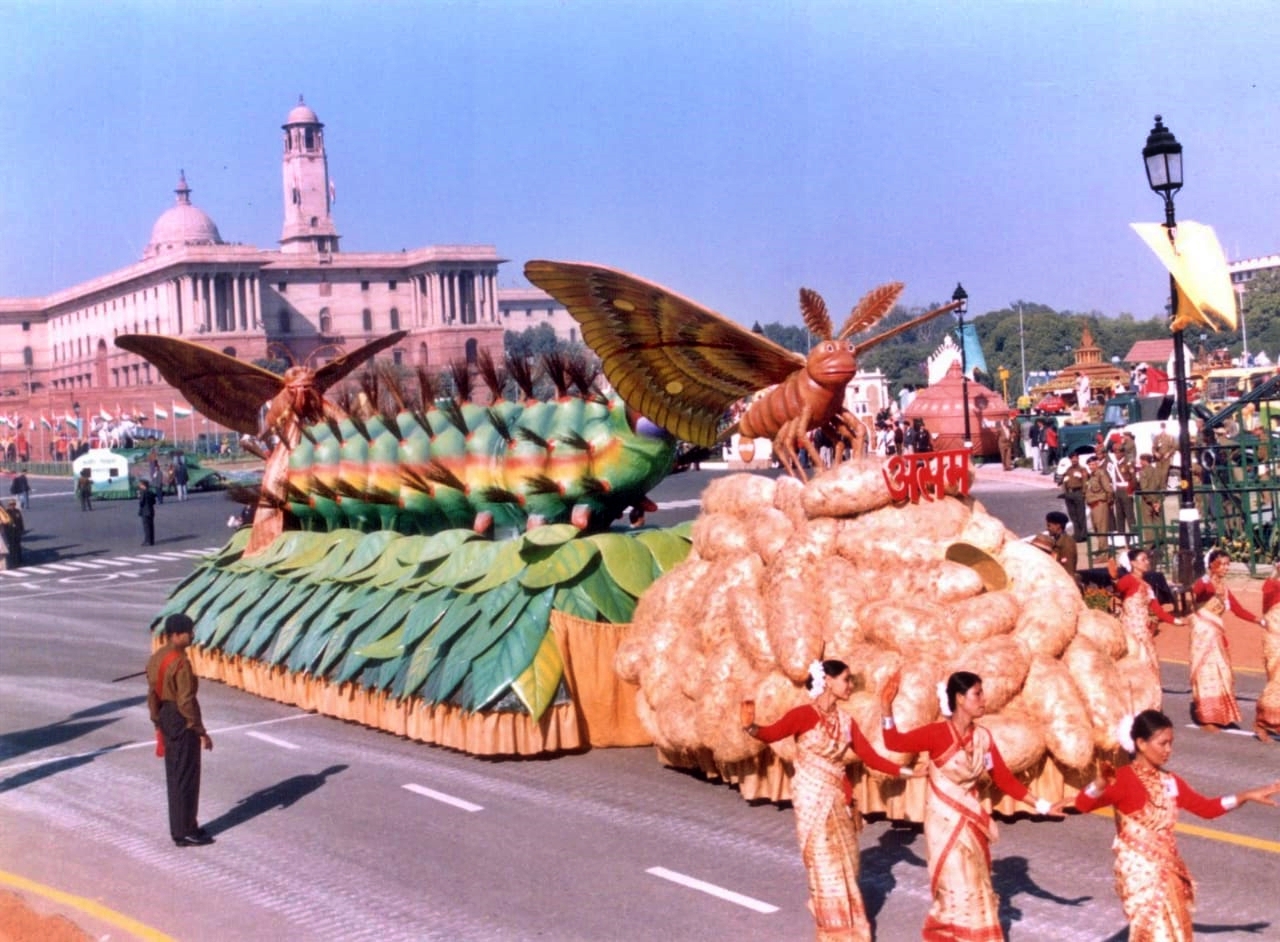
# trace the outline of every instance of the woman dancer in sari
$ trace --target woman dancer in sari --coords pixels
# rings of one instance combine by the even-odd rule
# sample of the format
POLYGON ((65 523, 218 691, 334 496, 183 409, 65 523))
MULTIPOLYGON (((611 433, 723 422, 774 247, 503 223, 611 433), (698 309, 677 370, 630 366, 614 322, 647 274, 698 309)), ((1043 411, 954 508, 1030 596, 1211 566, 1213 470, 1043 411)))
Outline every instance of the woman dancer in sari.
POLYGON ((837 702, 849 699, 853 682, 847 664, 836 659, 812 663, 806 686, 814 702, 793 709, 776 722, 762 727, 751 724, 745 728, 751 736, 770 743, 794 735, 797 747, 792 789, 797 833, 808 879, 811 909, 816 922, 819 941, 870 942, 871 932, 858 885, 859 857, 857 838, 860 822, 852 805, 852 789, 846 770, 850 748, 870 768, 890 776, 910 777, 912 770, 899 767, 873 749, 855 723, 838 713, 837 702))
POLYGON ((1115 581, 1115 589, 1122 599, 1121 621, 1129 636, 1135 643, 1138 658, 1159 677, 1159 662, 1154 642, 1155 632, 1151 630, 1150 616, 1154 616, 1162 622, 1179 626, 1184 624, 1183 620, 1172 615, 1156 600, 1152 589, 1143 577, 1152 568, 1148 549, 1141 548, 1130 552, 1129 557, 1131 571, 1115 581))
POLYGON ((933 900, 921 935, 924 940, 963 940, 967 942, 1001 942, 1004 938, 998 916, 998 902, 991 884, 990 843, 996 839, 996 827, 979 799, 978 786, 983 774, 989 774, 995 785, 1012 798, 1033 805, 1037 814, 1050 814, 1057 807, 1045 799, 1035 799, 1007 768, 988 730, 974 722, 986 713, 981 678, 970 672, 955 672, 939 690, 948 718, 905 733, 895 729, 891 706, 899 688, 899 676, 891 677, 880 690, 886 747, 892 751, 927 752, 930 758, 924 827, 933 900))
POLYGON ((1214 549, 1208 555, 1208 572, 1193 586, 1193 599, 1196 610, 1192 620, 1190 646, 1190 665, 1194 718, 1206 730, 1215 731, 1240 721, 1241 716, 1235 695, 1234 681, 1223 620, 1224 613, 1228 610, 1240 618, 1265 627, 1265 623, 1242 606, 1227 588, 1225 581, 1230 559, 1224 550, 1214 549))
POLYGON ((1104 763, 1101 776, 1076 797, 1075 807, 1083 812, 1110 805, 1116 808, 1115 870, 1116 888, 1130 926, 1129 942, 1191 942, 1195 885, 1179 853, 1173 833, 1179 807, 1203 818, 1215 818, 1249 801, 1274 806, 1271 796, 1280 792, 1280 782, 1217 798, 1202 797, 1175 774, 1163 770, 1172 753, 1173 733, 1171 721, 1160 711, 1146 710, 1134 718, 1122 744, 1133 757, 1133 762, 1116 771, 1104 763))
POLYGON ((1267 679, 1267 684, 1257 701, 1254 730, 1258 739, 1264 743, 1271 742, 1271 733, 1280 733, 1280 560, 1277 560, 1272 575, 1263 583, 1262 595, 1263 620, 1265 631, 1263 639, 1263 656, 1267 679))

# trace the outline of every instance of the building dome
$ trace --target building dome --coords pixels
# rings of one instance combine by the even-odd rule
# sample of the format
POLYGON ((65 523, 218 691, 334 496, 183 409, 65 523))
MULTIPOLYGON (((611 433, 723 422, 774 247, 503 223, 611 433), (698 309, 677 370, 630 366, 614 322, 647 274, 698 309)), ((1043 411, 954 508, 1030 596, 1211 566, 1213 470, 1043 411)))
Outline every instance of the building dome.
POLYGON ((153 227, 150 240, 142 258, 147 259, 191 245, 220 245, 223 241, 213 220, 204 212, 190 203, 190 190, 186 182, 182 172, 176 189, 176 204, 160 215, 153 227))
POLYGON ((285 126, 300 124, 320 124, 319 119, 313 110, 305 104, 300 94, 298 103, 289 113, 286 119, 285 126))

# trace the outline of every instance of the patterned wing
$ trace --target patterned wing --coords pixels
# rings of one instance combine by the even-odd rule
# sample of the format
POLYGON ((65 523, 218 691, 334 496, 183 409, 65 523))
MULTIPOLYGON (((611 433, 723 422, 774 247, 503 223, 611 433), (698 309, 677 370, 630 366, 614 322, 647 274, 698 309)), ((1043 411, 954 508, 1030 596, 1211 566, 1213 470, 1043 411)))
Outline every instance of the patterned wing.
POLYGON ((526 278, 561 302, 582 327, 583 341, 601 358, 604 374, 626 404, 683 440, 709 447, 717 440, 717 427, 727 407, 744 396, 782 380, 805 364, 804 358, 667 289, 619 271, 588 264, 534 260, 525 265, 526 278))
POLYGON ((408 331, 397 331, 332 360, 316 371, 315 385, 322 392, 381 351, 396 344, 407 335, 408 331))
POLYGON ((166 382, 180 390, 195 409, 212 420, 242 433, 257 434, 260 409, 278 393, 284 384, 280 377, 268 371, 197 344, 160 335, 121 335, 114 340, 118 347, 141 356, 156 367, 166 382))

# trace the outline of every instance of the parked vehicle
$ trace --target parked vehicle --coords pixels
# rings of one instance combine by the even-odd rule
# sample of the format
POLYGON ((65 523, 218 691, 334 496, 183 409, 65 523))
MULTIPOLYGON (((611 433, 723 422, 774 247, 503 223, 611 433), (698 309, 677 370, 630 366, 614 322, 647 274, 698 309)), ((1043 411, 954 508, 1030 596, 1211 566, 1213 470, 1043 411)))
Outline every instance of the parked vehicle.
POLYGON ((1033 407, 1033 412, 1040 415, 1056 415, 1066 413, 1069 408, 1065 400, 1059 395, 1052 393, 1044 395, 1033 407))
MULTIPOLYGON (((167 472, 168 466, 175 461, 175 455, 182 452, 188 473, 188 491, 207 491, 220 489, 226 486, 224 475, 220 472, 201 466, 198 459, 189 452, 185 452, 172 446, 160 446, 155 448, 115 449, 112 453, 125 457, 129 463, 131 480, 149 478, 150 462, 153 454, 158 458, 161 468, 167 472)), ((174 494, 176 489, 173 485, 165 484, 165 494, 174 494)))

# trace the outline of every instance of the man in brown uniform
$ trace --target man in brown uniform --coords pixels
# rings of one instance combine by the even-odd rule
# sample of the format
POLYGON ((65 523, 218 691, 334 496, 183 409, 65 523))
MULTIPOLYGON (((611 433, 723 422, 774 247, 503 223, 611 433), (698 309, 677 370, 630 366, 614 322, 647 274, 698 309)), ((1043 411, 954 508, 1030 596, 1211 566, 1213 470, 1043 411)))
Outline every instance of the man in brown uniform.
POLYGON ((1106 551, 1107 535, 1111 530, 1111 509, 1114 493, 1114 488, 1110 477, 1102 461, 1101 456, 1095 453, 1088 458, 1088 462, 1090 474, 1084 489, 1084 497, 1090 516, 1090 530, 1093 535, 1090 544, 1094 554, 1106 551))
POLYGON ((1065 513, 1058 511, 1051 511, 1046 516, 1046 526, 1048 535, 1052 541, 1052 547, 1051 552, 1057 562, 1075 579, 1078 560, 1078 547, 1076 541, 1064 531, 1069 520, 1065 513))
POLYGON ((1062 496, 1066 503, 1066 508, 1072 525, 1074 540, 1082 543, 1087 539, 1086 512, 1084 496, 1084 489, 1090 473, 1081 465, 1079 453, 1071 456, 1071 461, 1062 479, 1062 496))
POLYGON ((1141 463, 1138 478, 1140 518, 1144 543, 1158 545, 1164 543, 1163 518, 1164 492, 1168 480, 1151 454, 1143 454, 1140 459, 1141 463))
POLYGON ((170 830, 173 841, 178 847, 201 846, 213 843, 213 839, 197 822, 201 767, 200 748, 212 751, 212 742, 202 723, 200 708, 196 697, 198 684, 186 654, 193 637, 194 623, 185 614, 175 613, 166 618, 164 632, 167 644, 152 655, 147 665, 148 705, 152 722, 161 735, 157 744, 162 743, 165 762, 170 830))
POLYGON ((1153 457, 1156 464, 1161 470, 1165 479, 1167 479, 1173 456, 1178 450, 1179 446, 1178 441, 1167 431, 1167 422, 1160 422, 1158 432, 1153 440, 1153 457))

